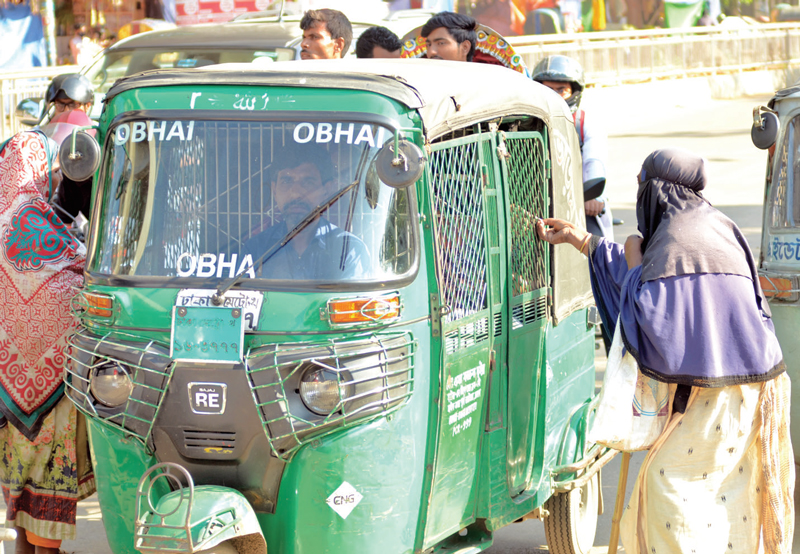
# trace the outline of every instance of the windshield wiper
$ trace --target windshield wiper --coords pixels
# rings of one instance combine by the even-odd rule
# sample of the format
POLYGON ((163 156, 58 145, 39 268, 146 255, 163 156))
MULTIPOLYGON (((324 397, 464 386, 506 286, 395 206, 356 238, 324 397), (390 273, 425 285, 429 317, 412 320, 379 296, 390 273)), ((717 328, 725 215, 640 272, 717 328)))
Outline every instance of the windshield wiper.
POLYGON ((317 219, 319 215, 359 184, 359 174, 357 178, 351 183, 336 193, 323 203, 319 205, 313 210, 281 239, 259 257, 251 266, 243 268, 236 276, 221 284, 211 298, 212 303, 218 306, 222 304, 224 295, 227 292, 234 286, 239 283, 248 270, 253 269, 269 260, 279 249, 283 247, 302 231, 311 223, 317 219))

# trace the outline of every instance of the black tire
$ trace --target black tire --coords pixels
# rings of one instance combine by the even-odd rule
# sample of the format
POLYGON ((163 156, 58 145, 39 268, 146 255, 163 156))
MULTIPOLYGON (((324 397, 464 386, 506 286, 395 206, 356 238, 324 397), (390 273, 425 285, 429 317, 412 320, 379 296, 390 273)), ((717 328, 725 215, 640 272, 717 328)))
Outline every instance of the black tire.
POLYGON ((599 502, 599 471, 583 487, 564 493, 552 495, 545 503, 544 508, 550 513, 544 520, 545 535, 549 550, 553 554, 588 554, 593 546, 597 526, 599 502))

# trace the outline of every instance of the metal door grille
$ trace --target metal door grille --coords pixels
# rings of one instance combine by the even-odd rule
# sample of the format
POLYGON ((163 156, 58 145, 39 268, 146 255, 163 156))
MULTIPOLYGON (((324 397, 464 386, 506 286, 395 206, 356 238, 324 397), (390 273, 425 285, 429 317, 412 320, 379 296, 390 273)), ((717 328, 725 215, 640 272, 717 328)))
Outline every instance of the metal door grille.
POLYGON ((487 295, 486 254, 482 177, 478 138, 469 137, 438 144, 431 155, 432 199, 436 232, 435 236, 438 256, 438 273, 441 294, 450 311, 442 319, 446 323, 468 316, 486 308, 487 295))
POLYGON ((446 353, 451 354, 459 350, 468 348, 486 341, 489 337, 489 321, 488 317, 484 317, 472 322, 461 325, 452 330, 445 335, 445 349, 446 353))
POLYGON ((510 243, 511 252, 512 296, 518 296, 547 286, 548 279, 546 243, 537 237, 535 231, 536 218, 548 218, 547 185, 547 159, 544 138, 538 133, 519 133, 519 137, 509 134, 505 141, 509 156, 506 162, 509 184, 510 243))
POLYGON ((517 305, 512 308, 512 329, 517 329, 535 322, 546 318, 547 312, 547 296, 541 296, 517 305))

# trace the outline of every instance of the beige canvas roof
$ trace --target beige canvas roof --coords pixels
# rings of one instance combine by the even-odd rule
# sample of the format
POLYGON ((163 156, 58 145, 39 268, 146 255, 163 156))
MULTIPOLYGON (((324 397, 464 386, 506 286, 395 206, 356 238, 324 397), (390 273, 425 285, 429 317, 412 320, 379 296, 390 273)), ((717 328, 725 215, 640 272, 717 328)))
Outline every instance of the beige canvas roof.
POLYGON ((421 59, 375 59, 367 60, 352 59, 348 60, 317 60, 284 62, 263 66, 248 64, 223 64, 194 69, 162 70, 150 71, 119 80, 107 95, 109 99, 129 88, 194 84, 225 84, 259 86, 265 85, 370 90, 389 97, 421 113, 429 140, 464 125, 512 113, 535 115, 548 123, 554 115, 570 118, 565 103, 551 91, 518 72, 496 65, 421 59))

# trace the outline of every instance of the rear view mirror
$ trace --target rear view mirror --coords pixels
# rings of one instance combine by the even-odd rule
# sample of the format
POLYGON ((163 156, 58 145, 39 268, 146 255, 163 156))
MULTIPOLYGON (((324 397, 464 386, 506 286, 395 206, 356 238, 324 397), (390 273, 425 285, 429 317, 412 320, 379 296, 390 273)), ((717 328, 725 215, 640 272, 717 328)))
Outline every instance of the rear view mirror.
POLYGON ((421 176, 423 172, 425 159, 423 152, 417 145, 405 139, 401 140, 390 139, 383 146, 375 158, 375 168, 380 179, 387 185, 394 188, 405 188, 415 183, 421 176))
POLYGON ((15 112, 15 116, 23 125, 34 126, 38 124, 44 111, 44 100, 40 98, 28 98, 21 101, 17 106, 15 112))
POLYGON ((600 197, 603 193, 606 182, 605 177, 598 177, 587 180, 584 184, 584 200, 587 201, 600 197))
POLYGON ((71 180, 79 182, 89 179, 94 173, 99 165, 100 159, 100 148, 95 138, 84 132, 77 130, 61 144, 59 152, 59 159, 62 171, 71 180))
POLYGON ((768 149, 774 145, 776 141, 779 129, 779 120, 777 115, 774 111, 762 106, 753 109, 753 118, 754 122, 751 131, 751 139, 756 147, 763 150, 768 149))

